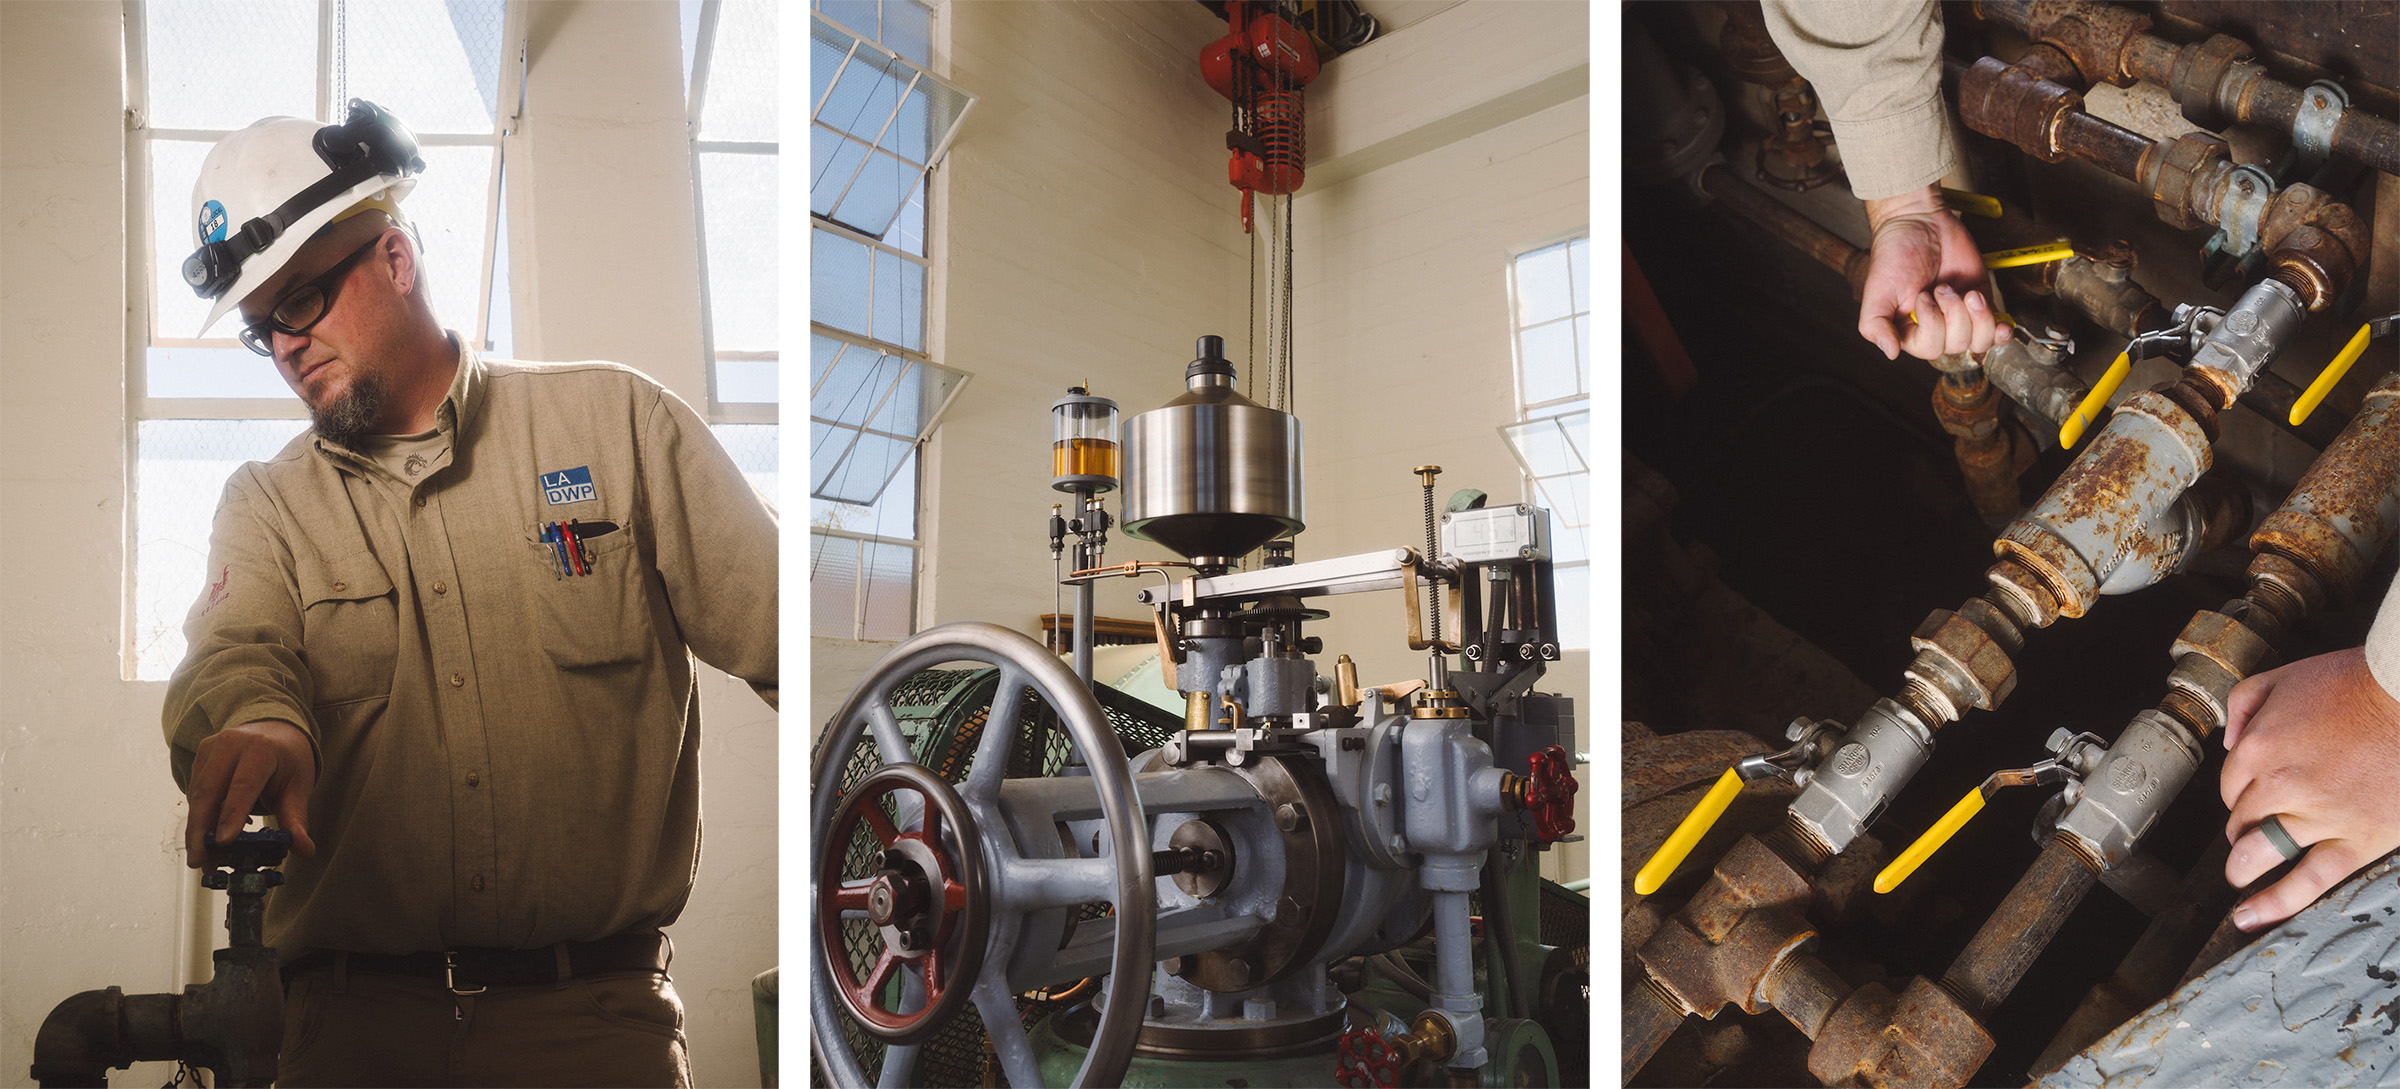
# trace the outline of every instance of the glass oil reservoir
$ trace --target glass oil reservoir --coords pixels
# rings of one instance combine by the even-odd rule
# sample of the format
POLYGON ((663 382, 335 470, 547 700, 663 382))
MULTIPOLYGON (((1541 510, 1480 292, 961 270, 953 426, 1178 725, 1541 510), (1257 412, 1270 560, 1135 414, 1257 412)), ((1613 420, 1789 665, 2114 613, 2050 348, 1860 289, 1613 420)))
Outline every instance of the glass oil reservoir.
POLYGON ((1067 396, 1053 403, 1053 489, 1066 492, 1087 491, 1096 494, 1113 490, 1118 484, 1120 460, 1118 405, 1114 401, 1089 395, 1085 387, 1070 387, 1067 396))

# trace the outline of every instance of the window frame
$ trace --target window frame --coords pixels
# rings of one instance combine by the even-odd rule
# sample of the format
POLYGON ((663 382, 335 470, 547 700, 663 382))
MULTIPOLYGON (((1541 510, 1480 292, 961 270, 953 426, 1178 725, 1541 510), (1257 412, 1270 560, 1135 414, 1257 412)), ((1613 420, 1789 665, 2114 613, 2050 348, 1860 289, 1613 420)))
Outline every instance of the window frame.
MULTIPOLYGON (((1592 373, 1593 355, 1589 342, 1577 350, 1578 393, 1529 403, 1522 334, 1529 329, 1586 319, 1595 313, 1589 261, 1593 232, 1588 224, 1509 252, 1506 264, 1509 342, 1513 382, 1514 420, 1498 429, 1519 466, 1521 491, 1527 503, 1539 505, 1549 490, 1542 481, 1562 481, 1578 475, 1584 477, 1584 493, 1589 497, 1593 470, 1591 450, 1581 452, 1584 467, 1580 472, 1538 476, 1508 434, 1512 428, 1584 414, 1588 444, 1597 374, 1592 373), (1568 313, 1530 326, 1520 324, 1521 261, 1533 254, 1561 246, 1570 249, 1566 255, 1568 313), (1571 246, 1581 240, 1587 248, 1587 265, 1583 283, 1574 280, 1571 246)), ((1582 511, 1585 521, 1573 529, 1583 535, 1583 559, 1569 561, 1552 560, 1552 570, 1597 569, 1592 557, 1592 536, 1597 513, 1587 499, 1582 511)), ((1584 646, 1567 646, 1561 633, 1562 649, 1589 651, 1595 649, 1596 635, 1588 617, 1584 646)), ((1551 512, 1551 547, 1554 558, 1561 526, 1555 507, 1545 507, 1551 512)))
MULTIPOLYGON (((815 470, 810 467, 810 587, 814 595, 819 548, 828 546, 817 539, 847 542, 854 555, 848 630, 840 633, 812 631, 812 636, 865 641, 869 579, 864 557, 869 545, 908 548, 911 558, 907 589, 908 623, 900 639, 919 630, 926 551, 929 545, 924 495, 925 461, 935 429, 974 376, 941 360, 938 303, 943 289, 942 230, 938 225, 934 177, 977 98, 971 95, 938 152, 929 160, 911 200, 923 202, 922 256, 811 211, 812 292, 816 230, 916 264, 926 271, 921 318, 923 350, 916 350, 811 319, 811 336, 825 336, 857 347, 877 350, 911 363, 939 367, 957 374, 960 378, 926 422, 903 464, 886 482, 881 494, 887 495, 902 471, 911 475, 913 482, 912 536, 904 539, 816 524, 812 505, 821 501, 869 511, 873 506, 818 499, 814 494, 815 470)), ((883 4, 916 3, 927 12, 927 56, 922 64, 905 57, 896 58, 927 76, 947 83, 942 45, 946 15, 945 6, 933 0, 878 0, 876 21, 883 22, 883 4)), ((850 34, 861 43, 897 55, 881 44, 882 28, 863 32, 823 13, 820 0, 810 0, 808 16, 850 34)), ((809 382, 812 421, 818 383, 813 373, 809 382)), ((869 276, 869 329, 873 329, 873 277, 869 276)), ((909 201, 905 201, 894 222, 907 215, 909 201)), ((819 102, 811 101, 811 129, 819 102)))
POLYGON ((771 350, 727 350, 716 346, 713 307, 714 293, 708 258, 706 195, 700 163, 704 154, 742 154, 774 157, 780 170, 780 141, 710 140, 701 136, 701 119, 707 102, 708 80, 723 0, 701 0, 689 81, 686 86, 687 128, 701 299, 700 314, 704 349, 708 354, 707 377, 709 422, 736 424, 780 424, 780 382, 777 402, 724 401, 719 394, 719 362, 768 362, 780 365, 780 346, 771 350))

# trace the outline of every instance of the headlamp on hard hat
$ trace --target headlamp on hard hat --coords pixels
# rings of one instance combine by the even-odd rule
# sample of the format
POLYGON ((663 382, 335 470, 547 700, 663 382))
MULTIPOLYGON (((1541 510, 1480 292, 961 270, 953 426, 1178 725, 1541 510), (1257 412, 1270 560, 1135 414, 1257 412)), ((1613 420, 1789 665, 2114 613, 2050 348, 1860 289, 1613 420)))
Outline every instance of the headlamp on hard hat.
POLYGON ((363 182, 383 175, 413 176, 425 169, 412 133, 389 112, 364 99, 351 99, 345 122, 321 128, 311 144, 331 172, 267 213, 251 219, 221 239, 205 242, 183 262, 183 277, 201 298, 218 299, 238 280, 244 261, 268 248, 306 214, 363 182))

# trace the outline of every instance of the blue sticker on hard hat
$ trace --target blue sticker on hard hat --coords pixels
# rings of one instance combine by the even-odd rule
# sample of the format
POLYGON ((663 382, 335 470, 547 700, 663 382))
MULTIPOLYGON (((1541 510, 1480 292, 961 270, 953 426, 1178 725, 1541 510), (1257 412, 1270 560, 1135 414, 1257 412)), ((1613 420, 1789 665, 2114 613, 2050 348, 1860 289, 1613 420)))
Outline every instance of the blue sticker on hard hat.
POLYGON ((202 208, 197 225, 202 244, 213 243, 224 240, 227 234, 228 217, 224 206, 218 201, 212 199, 205 202, 202 208))
POLYGON ((588 466, 540 474, 540 482, 548 505, 562 505, 595 500, 596 493, 588 466))

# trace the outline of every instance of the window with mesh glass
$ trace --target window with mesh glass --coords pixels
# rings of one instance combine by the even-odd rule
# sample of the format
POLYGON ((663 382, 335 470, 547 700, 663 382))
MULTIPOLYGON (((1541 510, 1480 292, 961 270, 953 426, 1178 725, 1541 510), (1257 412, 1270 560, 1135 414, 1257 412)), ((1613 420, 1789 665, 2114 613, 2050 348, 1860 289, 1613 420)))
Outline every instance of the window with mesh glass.
POLYGON ((209 306, 182 281, 179 264, 194 248, 190 201, 200 165, 213 142, 268 115, 340 122, 352 97, 370 100, 390 111, 415 133, 426 169, 402 205, 418 233, 431 303, 442 322, 485 350, 506 356, 509 350, 501 130, 516 87, 509 10, 504 0, 406 4, 367 0, 146 0, 128 18, 129 88, 133 117, 128 142, 129 175, 147 223, 128 233, 143 287, 128 378, 135 406, 134 592, 128 609, 126 671, 137 679, 164 679, 183 656, 182 619, 202 587, 213 508, 227 476, 243 462, 268 459, 306 428, 307 411, 265 359, 240 346, 230 316, 205 337, 198 335, 209 306), (239 42, 240 64, 227 64, 227 42, 239 42))
POLYGON ((1526 475, 1533 501, 1549 510, 1561 646, 1572 649, 1590 649, 1590 395, 1591 387, 1589 235, 1519 254, 1509 265, 1511 319, 1520 421, 1502 428, 1503 435, 1526 475))
POLYGON ((914 631, 919 450, 969 376, 930 356, 926 307, 936 266, 928 251, 927 181, 975 99, 931 71, 932 10, 917 0, 816 0, 811 6, 811 366, 810 377, 811 631, 830 637, 893 640, 914 631))
POLYGON ((778 493, 780 315, 779 208, 778 4, 771 0, 682 0, 688 121, 702 263, 705 335, 710 353, 711 428, 754 486, 773 503, 778 493))

